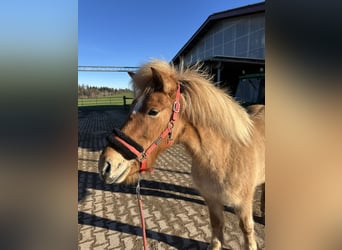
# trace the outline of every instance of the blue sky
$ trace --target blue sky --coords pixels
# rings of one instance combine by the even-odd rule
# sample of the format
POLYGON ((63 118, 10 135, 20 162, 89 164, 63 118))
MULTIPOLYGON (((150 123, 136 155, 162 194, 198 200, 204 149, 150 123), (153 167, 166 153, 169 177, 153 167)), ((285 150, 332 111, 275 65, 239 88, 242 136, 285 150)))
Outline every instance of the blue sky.
MULTIPOLYGON (((229 0, 174 0, 170 1, 152 0, 79 0, 78 5, 78 65, 83 66, 138 66, 154 58, 170 61, 211 14, 226 10, 260 2, 262 0, 241 0, 237 1, 229 0)), ((94 86, 104 86, 116 88, 130 88, 130 79, 127 73, 105 72, 78 72, 78 83, 94 86)))

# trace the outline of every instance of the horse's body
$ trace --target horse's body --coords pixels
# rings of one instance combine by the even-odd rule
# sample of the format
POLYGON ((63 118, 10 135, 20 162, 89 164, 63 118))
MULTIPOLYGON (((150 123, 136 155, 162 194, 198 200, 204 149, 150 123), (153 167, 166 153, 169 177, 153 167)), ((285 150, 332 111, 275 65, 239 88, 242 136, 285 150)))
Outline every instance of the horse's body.
MULTIPOLYGON (((198 69, 183 69, 177 70, 165 62, 153 61, 142 66, 136 74, 131 74, 134 87, 137 97, 133 103, 131 111, 127 120, 121 129, 123 133, 146 149, 163 132, 173 114, 172 107, 177 94, 177 84, 180 83, 182 88, 179 117, 172 126, 172 135, 174 143, 183 143, 192 157, 192 167, 191 171, 193 182, 208 205, 212 230, 212 239, 209 249, 220 249, 223 242, 223 227, 224 223, 223 210, 223 205, 228 203, 234 207, 240 219, 242 229, 246 238, 249 249, 257 250, 257 246, 254 236, 254 224, 252 214, 253 197, 256 186, 264 182, 265 170, 264 123, 264 105, 258 105, 250 106, 247 111, 243 108, 231 97, 221 90, 215 87, 204 73, 199 73, 198 69)), ((123 156, 118 147, 114 147, 110 142, 101 154, 99 162, 99 170, 101 178, 108 183, 132 183, 136 181, 139 173, 139 161, 123 156)), ((168 148, 167 137, 147 156, 147 166, 151 167, 159 153, 168 148)))

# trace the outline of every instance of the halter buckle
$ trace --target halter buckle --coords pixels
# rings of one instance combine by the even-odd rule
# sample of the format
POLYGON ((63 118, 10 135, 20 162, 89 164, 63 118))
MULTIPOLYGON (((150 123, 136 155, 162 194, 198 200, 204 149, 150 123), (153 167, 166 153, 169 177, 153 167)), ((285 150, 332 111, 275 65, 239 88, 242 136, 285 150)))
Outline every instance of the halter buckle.
POLYGON ((146 159, 147 156, 145 150, 144 153, 143 151, 139 157, 138 156, 138 160, 140 163, 145 159, 146 159))
POLYGON ((180 109, 180 102, 176 100, 173 104, 173 112, 178 113, 179 113, 180 109))

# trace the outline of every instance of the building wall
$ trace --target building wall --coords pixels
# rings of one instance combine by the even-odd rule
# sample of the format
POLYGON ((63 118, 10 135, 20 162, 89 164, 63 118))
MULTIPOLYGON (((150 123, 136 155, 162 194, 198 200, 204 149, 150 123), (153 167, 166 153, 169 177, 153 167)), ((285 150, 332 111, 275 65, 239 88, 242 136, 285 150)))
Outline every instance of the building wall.
POLYGON ((202 61, 215 56, 221 56, 258 59, 265 59, 265 17, 264 13, 257 13, 259 14, 248 15, 219 21, 202 37, 188 54, 184 58, 185 64, 192 64, 198 61, 202 61))

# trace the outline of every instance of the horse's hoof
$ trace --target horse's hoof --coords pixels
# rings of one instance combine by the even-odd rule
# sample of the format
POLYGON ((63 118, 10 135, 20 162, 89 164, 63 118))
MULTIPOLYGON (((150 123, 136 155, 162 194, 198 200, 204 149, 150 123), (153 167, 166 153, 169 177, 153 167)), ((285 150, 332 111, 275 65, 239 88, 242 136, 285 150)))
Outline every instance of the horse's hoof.
POLYGON ((248 249, 249 250, 257 250, 257 248, 258 250, 257 245, 255 241, 254 244, 249 244, 248 249))
POLYGON ((220 250, 222 249, 221 244, 221 242, 217 239, 213 239, 211 243, 208 247, 207 250, 220 250))

